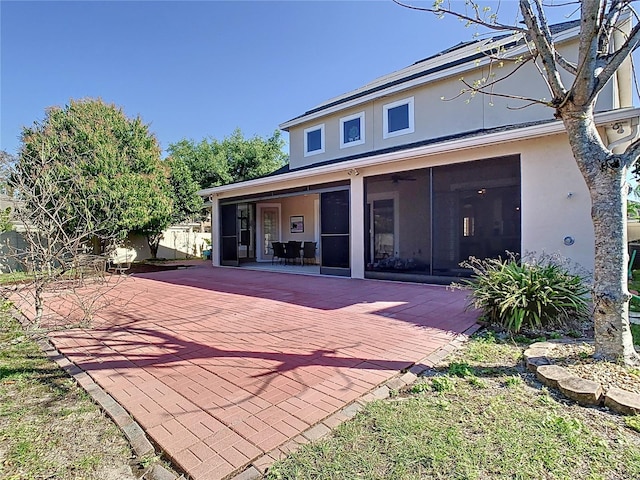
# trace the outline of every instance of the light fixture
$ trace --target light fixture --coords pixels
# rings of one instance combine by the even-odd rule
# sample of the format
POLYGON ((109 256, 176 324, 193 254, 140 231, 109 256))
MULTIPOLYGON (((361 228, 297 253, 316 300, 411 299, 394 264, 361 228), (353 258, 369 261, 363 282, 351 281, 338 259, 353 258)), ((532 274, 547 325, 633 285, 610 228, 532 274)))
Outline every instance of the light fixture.
POLYGON ((624 132, 624 124, 620 123, 621 122, 617 122, 613 124, 612 127, 618 134, 623 134, 624 132))
POLYGON ((347 171, 347 174, 350 176, 354 176, 354 177, 359 175, 360 173, 357 169, 353 168, 347 171))
POLYGON ((480 189, 476 192, 480 195, 482 195, 486 193, 486 189, 484 188, 480 189))

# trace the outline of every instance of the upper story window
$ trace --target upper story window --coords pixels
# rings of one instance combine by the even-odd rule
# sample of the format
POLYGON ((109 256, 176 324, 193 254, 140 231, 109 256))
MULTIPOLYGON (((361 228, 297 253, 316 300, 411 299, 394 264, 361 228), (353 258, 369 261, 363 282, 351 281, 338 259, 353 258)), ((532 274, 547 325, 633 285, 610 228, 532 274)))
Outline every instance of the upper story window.
POLYGON ((387 104, 383 106, 383 138, 387 138, 412 133, 414 132, 414 97, 411 97, 387 104))
POLYGON ((324 123, 304 130, 304 157, 317 154, 324 153, 325 149, 324 123))
POLYGON ((365 122, 364 111, 356 114, 341 118, 340 121, 340 148, 344 148, 362 144, 365 142, 365 129, 364 120, 365 122))

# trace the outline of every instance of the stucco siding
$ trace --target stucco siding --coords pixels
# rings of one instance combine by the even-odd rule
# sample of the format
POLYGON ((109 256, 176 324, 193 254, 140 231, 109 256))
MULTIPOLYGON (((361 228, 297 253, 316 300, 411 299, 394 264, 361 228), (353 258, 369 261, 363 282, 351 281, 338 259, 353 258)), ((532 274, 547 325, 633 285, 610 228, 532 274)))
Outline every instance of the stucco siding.
POLYGON ((587 270, 592 270, 594 263, 594 234, 590 214, 590 201, 587 187, 571 153, 565 136, 558 135, 539 141, 523 142, 521 158, 522 192, 522 239, 523 251, 559 253, 577 263, 587 270), (571 237, 574 241, 573 245, 565 245, 564 237, 571 237))

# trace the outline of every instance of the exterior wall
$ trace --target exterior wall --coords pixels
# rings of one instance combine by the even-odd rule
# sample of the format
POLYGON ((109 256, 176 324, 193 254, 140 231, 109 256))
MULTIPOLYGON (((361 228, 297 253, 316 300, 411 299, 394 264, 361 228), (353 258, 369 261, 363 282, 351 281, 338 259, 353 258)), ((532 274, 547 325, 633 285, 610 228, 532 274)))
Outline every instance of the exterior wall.
MULTIPOLYGON (((521 213, 522 235, 521 252, 557 253, 569 258, 588 270, 593 270, 594 236, 590 215, 590 200, 586 185, 573 159, 565 134, 557 134, 529 140, 509 141, 498 145, 474 148, 430 155, 426 154, 409 158, 407 153, 404 159, 382 164, 358 167, 356 177, 350 177, 347 169, 324 175, 316 175, 306 178, 280 182, 261 187, 239 188, 225 194, 236 196, 254 194, 263 191, 273 192, 275 201, 285 201, 292 204, 282 211, 283 224, 287 225, 289 215, 305 214, 305 233, 307 230, 307 216, 305 207, 295 204, 306 200, 303 195, 277 200, 278 189, 294 188, 303 182, 308 185, 351 178, 353 200, 353 186, 355 181, 366 177, 504 156, 519 155, 521 162, 521 213), (564 237, 573 237, 574 245, 565 245, 564 237)), ((358 213, 352 204, 351 214, 352 276, 359 276, 359 271, 353 268, 362 262, 366 232, 361 228, 353 228, 364 223, 364 212, 358 213)), ((419 179, 414 182, 405 182, 398 191, 400 209, 426 188, 427 182, 419 179)), ((414 247, 420 248, 418 239, 421 235, 430 236, 428 231, 413 231, 412 226, 405 222, 398 226, 402 245, 415 235, 417 243, 400 252, 400 256, 414 256, 414 247)), ((367 194, 385 191, 383 186, 367 190, 367 194)))
MULTIPOLYGON (((485 129, 536 121, 553 119, 554 109, 538 105, 519 108, 532 102, 487 95, 478 95, 469 101, 468 95, 457 98, 464 86, 460 80, 461 75, 469 82, 482 78, 491 79, 505 77, 493 87, 498 93, 520 95, 534 99, 544 99, 550 96, 547 86, 536 69, 530 63, 519 69, 519 65, 506 63, 503 67, 485 66, 457 75, 437 80, 379 98, 304 122, 289 129, 290 149, 290 168, 294 169, 354 155, 479 129, 485 129), (414 97, 414 133, 383 139, 383 105, 410 97, 414 97), (365 117, 365 144, 340 149, 340 118, 364 111, 365 117), (304 129, 324 123, 325 146, 324 153, 304 157, 304 129)), ((616 107, 617 97, 614 93, 617 83, 611 80, 600 95, 596 110, 603 111, 616 107)), ((560 50, 571 60, 577 42, 564 44, 560 50)), ((569 85, 571 80, 567 74, 563 74, 564 79, 569 85)))
POLYGON ((315 194, 313 195, 307 195, 292 197, 288 197, 281 199, 281 240, 285 242, 290 240, 299 241, 316 241, 318 236, 315 228, 316 224, 314 209, 314 201, 319 196, 315 194), (304 232, 298 233, 291 233, 290 228, 290 216, 304 216, 304 232))
POLYGON ((523 252, 529 251, 553 253, 557 252, 579 264, 591 272, 594 266, 594 235, 590 212, 590 196, 585 182, 573 158, 565 137, 557 135, 540 141, 528 141, 524 146, 521 159, 522 189, 522 234, 523 252), (572 245, 564 245, 564 237, 570 237, 576 242, 572 245))
MULTIPOLYGON (((170 227, 164 233, 158 249, 158 258, 172 260, 194 258, 200 257, 203 250, 209 248, 205 240, 210 240, 211 234, 207 233, 195 232, 191 230, 177 227, 170 227)), ((127 247, 134 249, 136 252, 136 261, 151 259, 151 254, 145 237, 141 235, 132 235, 127 238, 127 247)))

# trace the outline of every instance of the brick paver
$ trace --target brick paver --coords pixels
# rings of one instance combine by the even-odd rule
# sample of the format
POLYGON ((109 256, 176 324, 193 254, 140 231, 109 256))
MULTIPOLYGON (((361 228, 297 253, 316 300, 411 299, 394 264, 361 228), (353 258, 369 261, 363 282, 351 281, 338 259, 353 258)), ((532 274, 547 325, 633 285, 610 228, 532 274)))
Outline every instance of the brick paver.
POLYGON ((128 411, 162 450, 194 479, 215 479, 236 475, 253 462, 258 469, 265 453, 284 445, 308 429, 448 343, 475 323, 476 313, 464 311, 464 293, 442 287, 377 281, 293 275, 205 266, 129 277, 120 282, 109 294, 118 299, 101 310, 91 329, 74 329, 55 332, 49 336, 58 350, 92 377, 128 411))

